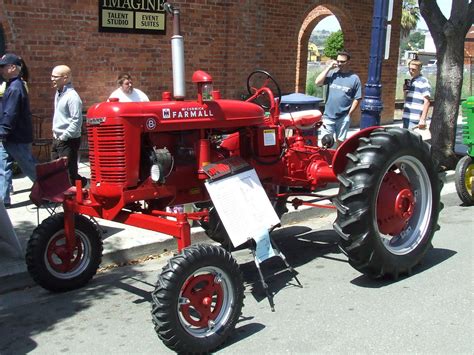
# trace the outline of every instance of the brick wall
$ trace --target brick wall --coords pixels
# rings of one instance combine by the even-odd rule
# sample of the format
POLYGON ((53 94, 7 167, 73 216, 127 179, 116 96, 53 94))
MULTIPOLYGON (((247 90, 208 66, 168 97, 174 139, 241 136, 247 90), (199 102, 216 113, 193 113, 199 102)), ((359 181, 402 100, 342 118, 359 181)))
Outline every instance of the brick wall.
MULTIPOLYGON (((358 73, 364 85, 367 80, 373 0, 302 0, 289 2, 281 0, 224 0, 218 1, 206 0, 182 1, 173 2, 181 11, 181 24, 185 45, 187 98, 194 99, 194 87, 191 81, 192 73, 198 69, 206 71, 213 76, 215 88, 221 90, 223 98, 237 98, 246 93, 246 79, 249 73, 258 68, 265 69, 274 74, 281 86, 283 92, 304 91, 306 44, 310 31, 325 15, 309 17, 316 7, 323 4, 338 17, 346 39, 347 48, 353 55, 353 70, 358 73)), ((97 102, 104 101, 116 87, 115 82, 117 74, 128 70, 134 77, 135 86, 143 90, 153 100, 160 100, 162 90, 172 91, 172 79, 170 37, 172 26, 168 21, 168 35, 152 35, 105 33, 98 33, 98 0, 4 0, 0 13, 0 21, 4 29, 7 51, 14 52, 24 57, 29 67, 31 76, 29 84, 32 110, 35 114, 49 118, 52 113, 53 91, 50 84, 51 68, 59 64, 67 64, 72 68, 75 86, 82 98, 86 108, 97 102)), ((385 106, 383 121, 391 121, 393 114, 401 5, 395 0, 391 53, 391 58, 384 62, 383 79, 383 99, 385 106)))

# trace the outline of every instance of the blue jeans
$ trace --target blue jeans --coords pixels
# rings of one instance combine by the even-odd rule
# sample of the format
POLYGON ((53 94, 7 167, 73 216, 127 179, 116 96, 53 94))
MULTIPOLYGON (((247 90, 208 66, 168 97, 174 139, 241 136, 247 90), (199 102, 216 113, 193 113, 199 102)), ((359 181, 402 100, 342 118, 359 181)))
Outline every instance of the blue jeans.
POLYGON ((16 161, 24 174, 29 177, 32 182, 34 182, 36 178, 36 159, 33 157, 30 143, 24 143, 4 142, 0 144, 0 197, 6 204, 10 203, 10 188, 12 169, 11 170, 12 162, 11 158, 16 161))
POLYGON ((11 203, 10 196, 10 187, 12 184, 12 179, 13 173, 12 169, 13 165, 13 160, 0 142, 0 160, 1 158, 0 165, 0 199, 7 205, 11 203))

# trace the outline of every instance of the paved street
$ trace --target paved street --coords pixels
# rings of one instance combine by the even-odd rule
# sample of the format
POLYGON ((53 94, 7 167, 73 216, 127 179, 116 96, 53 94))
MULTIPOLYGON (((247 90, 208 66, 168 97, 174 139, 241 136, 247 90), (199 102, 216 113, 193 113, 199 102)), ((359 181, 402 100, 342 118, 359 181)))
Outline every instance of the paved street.
MULTIPOLYGON (((337 238, 331 227, 335 215, 331 212, 313 219, 286 226, 275 233, 275 237, 291 264, 295 266, 304 288, 298 288, 287 273, 282 273, 270 283, 277 311, 272 313, 257 281, 257 274, 247 251, 235 252, 247 283, 242 317, 233 336, 219 353, 225 354, 344 353, 434 353, 453 354, 472 353, 474 349, 473 286, 474 235, 473 208, 461 206, 452 182, 445 185, 442 198, 445 205, 440 217, 441 230, 436 233, 433 242, 434 247, 412 276, 395 282, 390 280, 374 281, 368 279, 349 266, 346 258, 335 245, 337 238)), ((61 294, 51 294, 38 287, 0 295, 0 355, 29 353, 40 354, 68 353, 75 354, 144 354, 171 353, 156 336, 150 318, 150 294, 159 271, 168 257, 103 272, 83 289, 61 294)), ((279 268, 280 263, 275 259, 264 263, 265 270, 279 268)))

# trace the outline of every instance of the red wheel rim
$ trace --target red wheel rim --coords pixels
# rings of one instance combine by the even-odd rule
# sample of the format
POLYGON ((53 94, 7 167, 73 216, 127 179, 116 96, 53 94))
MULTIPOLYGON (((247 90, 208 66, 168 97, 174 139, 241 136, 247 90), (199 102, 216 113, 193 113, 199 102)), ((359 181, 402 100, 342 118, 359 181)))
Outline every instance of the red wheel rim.
POLYGON ((202 274, 204 275, 193 276, 187 280, 181 291, 181 297, 187 299, 187 304, 180 304, 180 311, 186 321, 193 326, 203 328, 209 326, 209 322, 216 319, 222 307, 223 293, 224 292, 221 285, 217 280, 215 275, 211 274, 202 274))
POLYGON ((82 257, 83 251, 82 244, 79 240, 76 244, 76 247, 71 254, 69 253, 66 246, 66 240, 64 235, 60 234, 51 239, 48 245, 47 252, 47 260, 49 264, 52 269, 58 272, 65 273, 70 271, 74 269, 80 262, 82 257))
POLYGON ((416 204, 413 192, 409 181, 403 174, 390 171, 385 175, 381 185, 377 201, 377 219, 379 231, 384 234, 394 236, 400 234, 405 228, 413 214, 416 204))

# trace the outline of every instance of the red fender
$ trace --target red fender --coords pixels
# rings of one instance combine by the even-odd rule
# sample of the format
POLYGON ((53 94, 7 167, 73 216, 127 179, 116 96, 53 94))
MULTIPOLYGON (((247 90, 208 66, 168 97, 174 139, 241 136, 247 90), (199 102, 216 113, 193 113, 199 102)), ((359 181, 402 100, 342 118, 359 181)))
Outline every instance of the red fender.
POLYGON ((333 157, 332 164, 333 171, 336 176, 341 173, 344 169, 346 165, 347 161, 346 155, 351 152, 355 151, 359 145, 359 138, 369 136, 372 131, 378 128, 382 128, 379 126, 369 127, 361 130, 344 141, 339 147, 333 157))

